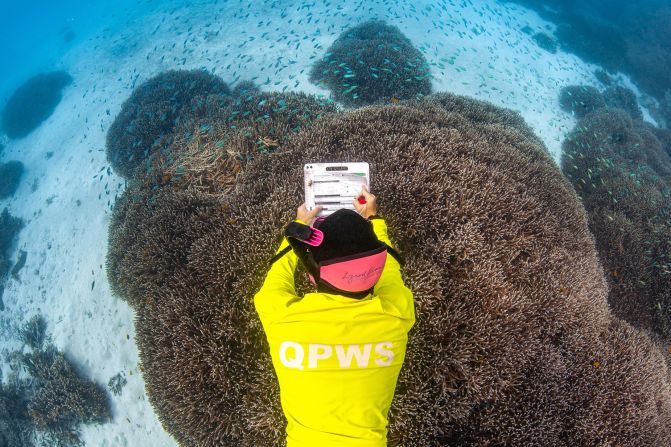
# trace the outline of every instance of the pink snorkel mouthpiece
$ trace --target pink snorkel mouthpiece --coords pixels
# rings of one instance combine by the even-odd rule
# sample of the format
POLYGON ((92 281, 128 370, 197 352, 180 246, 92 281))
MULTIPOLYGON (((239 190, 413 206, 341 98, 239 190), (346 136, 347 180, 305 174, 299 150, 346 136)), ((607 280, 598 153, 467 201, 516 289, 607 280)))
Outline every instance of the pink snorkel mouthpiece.
MULTIPOLYGON (((302 241, 305 243, 312 246, 319 246, 323 242, 324 236, 322 231, 315 228, 313 226, 309 226, 310 234, 302 241)), ((314 220, 312 225, 317 221, 321 221, 325 219, 324 217, 319 217, 314 220)))
POLYGON ((351 256, 327 261, 320 262, 320 278, 324 281, 336 288, 348 292, 360 292, 371 288, 377 283, 383 271, 386 262, 387 250, 376 249, 354 257, 351 256))
POLYGON ((315 228, 293 221, 287 227, 284 233, 288 236, 293 237, 311 246, 319 246, 323 241, 324 237, 323 232, 315 228))
POLYGON ((324 238, 323 233, 323 232, 315 228, 311 228, 311 233, 309 237, 305 240, 303 242, 309 245, 314 246, 319 246, 322 242, 324 238))

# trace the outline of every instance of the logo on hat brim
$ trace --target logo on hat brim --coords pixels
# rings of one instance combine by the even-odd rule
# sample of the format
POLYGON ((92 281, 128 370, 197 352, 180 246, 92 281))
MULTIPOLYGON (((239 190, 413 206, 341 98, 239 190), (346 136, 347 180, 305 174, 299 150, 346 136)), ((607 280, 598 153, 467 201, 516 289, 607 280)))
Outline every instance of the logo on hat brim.
MULTIPOLYGON (((374 286, 380 278, 385 266, 387 254, 386 245, 372 250, 354 255, 319 262, 319 278, 333 288, 346 292, 355 293, 367 290, 374 286)), ((314 278, 311 277, 314 283, 314 278)))

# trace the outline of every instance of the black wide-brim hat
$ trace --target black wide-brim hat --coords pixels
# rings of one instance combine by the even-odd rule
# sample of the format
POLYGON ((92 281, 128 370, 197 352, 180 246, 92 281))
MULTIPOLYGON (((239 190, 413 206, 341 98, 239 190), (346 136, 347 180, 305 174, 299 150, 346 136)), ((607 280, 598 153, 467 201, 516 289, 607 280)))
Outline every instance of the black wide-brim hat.
POLYGON ((318 262, 361 253, 378 248, 383 244, 378 239, 374 231, 372 222, 351 209, 339 209, 322 220, 317 221, 312 225, 322 232, 324 238, 320 246, 311 246, 305 243, 301 243, 307 251, 311 252, 314 260, 318 262))
POLYGON ((327 217, 315 219, 312 227, 292 220, 284 229, 289 245, 273 256, 269 263, 271 265, 289 251, 293 251, 305 267, 320 291, 341 294, 355 298, 362 298, 372 291, 384 268, 386 257, 381 257, 382 253, 389 253, 403 266, 404 260, 396 250, 377 238, 371 221, 348 209, 340 209, 327 217), (323 267, 329 279, 321 278, 320 272, 323 267), (341 268, 346 270, 344 274, 341 268))
MULTIPOLYGON (((377 238, 371 221, 351 209, 341 209, 322 219, 316 219, 312 227, 321 233, 322 239, 319 245, 309 244, 295 237, 289 237, 288 240, 294 252, 301 261, 320 290, 329 292, 342 294, 360 298, 372 290, 372 284, 368 290, 360 290, 356 292, 339 288, 321 278, 320 265, 344 261, 385 251, 388 246, 377 238)), ((374 277, 379 277, 382 267, 374 277)), ((361 282, 365 282, 365 278, 359 278, 361 282)), ((369 281, 373 278, 369 277, 369 281)))

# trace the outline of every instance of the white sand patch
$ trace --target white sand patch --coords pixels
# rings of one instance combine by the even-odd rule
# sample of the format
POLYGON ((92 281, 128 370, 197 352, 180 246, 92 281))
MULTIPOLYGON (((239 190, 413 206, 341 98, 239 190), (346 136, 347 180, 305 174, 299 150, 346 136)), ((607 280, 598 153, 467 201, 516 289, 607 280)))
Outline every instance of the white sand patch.
POLYGON ((9 142, 3 160, 21 160, 28 170, 15 197, 0 204, 27 222, 18 239, 18 247, 29 253, 19 281, 10 278, 5 292, 0 347, 5 351, 19 348, 6 324, 20 325, 38 312, 44 315, 56 346, 77 362, 91 378, 104 385, 121 370, 128 381, 120 396, 112 396, 114 421, 105 425, 82 427, 82 436, 88 446, 168 446, 176 444, 160 424, 146 396, 134 336, 133 311, 121 300, 111 294, 105 271, 108 226, 115 195, 122 193, 125 181, 110 171, 105 154, 105 133, 134 87, 166 69, 206 68, 230 83, 251 78, 265 90, 296 91, 329 95, 307 81, 311 65, 344 29, 371 18, 385 18, 400 29, 422 50, 432 67, 434 91, 447 91, 470 96, 519 111, 545 143, 556 162, 561 158, 561 142, 577 121, 559 108, 559 88, 571 84, 600 85, 592 73, 598 68, 562 51, 553 55, 538 47, 521 29, 525 26, 550 33, 553 26, 522 6, 492 2, 451 1, 341 2, 336 2, 231 2, 222 6, 210 1, 181 6, 183 2, 169 2, 159 11, 146 15, 131 15, 118 20, 96 36, 74 48, 58 64, 75 78, 54 114, 26 139, 9 142))

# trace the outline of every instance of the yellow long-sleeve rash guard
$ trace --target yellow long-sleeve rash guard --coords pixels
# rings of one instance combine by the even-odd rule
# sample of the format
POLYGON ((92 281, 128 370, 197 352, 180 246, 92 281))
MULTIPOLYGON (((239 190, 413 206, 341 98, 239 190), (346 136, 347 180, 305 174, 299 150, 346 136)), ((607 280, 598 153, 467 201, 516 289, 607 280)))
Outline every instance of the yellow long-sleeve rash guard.
MULTIPOLYGON (((360 300, 329 293, 307 293, 303 298, 297 297, 294 285, 294 273, 298 259, 293 251, 289 251, 272 265, 262 287, 253 299, 268 340, 273 364, 279 380, 281 404, 287 420, 287 447, 386 447, 388 414, 400 370, 404 360, 408 333, 415 321, 413 293, 403 284, 399 263, 388 253, 383 272, 372 293, 360 300)), ((378 239, 390 245, 385 220, 373 218, 372 223, 378 239)), ((289 245, 285 236, 277 252, 289 245)))

